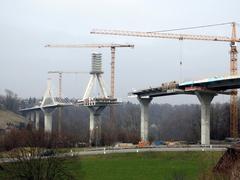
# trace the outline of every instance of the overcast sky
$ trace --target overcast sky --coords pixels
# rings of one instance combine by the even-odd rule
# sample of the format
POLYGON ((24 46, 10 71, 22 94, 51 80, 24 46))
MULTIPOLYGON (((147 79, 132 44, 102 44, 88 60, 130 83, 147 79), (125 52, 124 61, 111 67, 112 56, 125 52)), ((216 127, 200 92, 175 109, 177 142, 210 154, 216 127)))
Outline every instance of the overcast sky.
MULTIPOLYGON (((109 88, 110 86, 110 49, 61 49, 45 48, 44 45, 49 44, 113 43, 128 43, 136 45, 134 49, 127 48, 117 49, 116 58, 116 95, 124 100, 132 100, 127 97, 127 93, 133 89, 140 89, 159 85, 163 82, 174 80, 182 80, 199 79, 214 76, 229 75, 229 44, 218 42, 185 41, 181 42, 177 40, 128 37, 93 35, 89 32, 94 28, 114 29, 144 31, 151 31, 176 28, 235 21, 240 22, 240 0, 203 0, 199 1, 187 0, 169 0, 165 1, 149 0, 0 0, 0 7, 0 94, 4 94, 4 89, 10 89, 22 97, 41 97, 46 87, 47 71, 52 70, 77 71, 90 71, 91 51, 97 51, 103 53, 104 78, 109 88), (183 62, 182 69, 179 64, 181 58, 183 62)), ((82 98, 90 75, 63 75, 63 94, 68 97, 82 98)), ((230 36, 231 25, 210 28, 184 31, 184 33, 217 35, 230 36)), ((188 103, 198 103, 196 97, 183 96, 159 98, 156 102, 177 104, 188 103)), ((219 95, 214 102, 228 101, 229 97, 219 95)), ((53 85, 57 90, 57 75, 52 75, 53 85)))

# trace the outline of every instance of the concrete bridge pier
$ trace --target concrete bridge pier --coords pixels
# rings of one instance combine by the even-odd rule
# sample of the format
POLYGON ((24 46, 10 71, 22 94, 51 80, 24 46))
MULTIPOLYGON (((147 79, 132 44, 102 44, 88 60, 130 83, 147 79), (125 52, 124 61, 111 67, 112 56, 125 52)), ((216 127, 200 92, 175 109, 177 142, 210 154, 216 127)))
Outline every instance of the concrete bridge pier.
POLYGON ((143 98, 138 96, 138 100, 140 104, 141 114, 141 141, 148 141, 148 130, 149 114, 149 105, 151 102, 152 98, 143 98))
POLYGON ((34 125, 35 115, 35 111, 31 111, 30 114, 30 123, 33 128, 34 125))
POLYGON ((30 113, 30 121, 33 122, 34 122, 35 113, 36 112, 32 111, 30 113))
POLYGON ((52 115, 55 109, 56 108, 49 109, 49 108, 47 109, 43 109, 44 117, 44 132, 46 132, 51 133, 52 131, 52 115))
POLYGON ((94 138, 95 135, 96 141, 96 145, 98 145, 101 139, 101 114, 103 110, 104 110, 106 106, 101 106, 97 107, 93 106, 89 106, 87 107, 90 113, 90 119, 89 136, 89 145, 91 146, 93 142, 94 138))
POLYGON ((30 121, 31 119, 31 112, 26 112, 25 114, 25 118, 30 121))
POLYGON ((211 102, 216 94, 212 93, 200 92, 196 92, 196 94, 201 104, 201 145, 210 145, 210 108, 211 102))
POLYGON ((40 115, 40 111, 36 111, 35 114, 35 126, 36 130, 39 130, 39 123, 40 115))

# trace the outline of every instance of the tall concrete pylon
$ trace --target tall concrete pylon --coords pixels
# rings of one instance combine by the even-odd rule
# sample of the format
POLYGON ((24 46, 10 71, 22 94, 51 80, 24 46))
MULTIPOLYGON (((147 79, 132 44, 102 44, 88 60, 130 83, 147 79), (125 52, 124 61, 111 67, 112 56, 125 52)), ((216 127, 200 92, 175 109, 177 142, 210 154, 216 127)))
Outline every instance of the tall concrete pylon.
POLYGON ((104 81, 102 77, 103 72, 102 69, 102 57, 101 53, 92 53, 92 69, 90 73, 91 76, 87 86, 86 90, 84 94, 83 99, 86 99, 90 97, 93 89, 94 85, 98 84, 100 89, 100 97, 103 98, 107 98, 107 92, 106 90, 104 81))
POLYGON ((55 103, 55 102, 52 91, 51 86, 51 80, 52 79, 48 78, 47 83, 47 88, 44 94, 43 99, 41 103, 40 107, 44 107, 46 105, 54 105, 55 103))
POLYGON ((100 116, 103 110, 104 110, 106 106, 107 105, 103 104, 100 106, 96 106, 95 102, 91 99, 94 99, 90 97, 94 86, 98 84, 95 83, 98 83, 100 90, 99 98, 107 98, 107 93, 105 88, 105 84, 102 77, 103 72, 102 69, 102 57, 101 53, 92 53, 92 69, 90 73, 91 76, 89 81, 85 92, 83 97, 83 101, 86 103, 90 103, 87 107, 89 111, 90 115, 90 120, 89 125, 90 123, 89 132, 89 144, 90 146, 93 142, 95 136, 96 140, 96 145, 98 145, 101 137, 101 118, 100 116))
POLYGON ((40 106, 42 111, 43 111, 44 115, 44 131, 50 133, 52 132, 52 114, 56 108, 55 107, 49 108, 44 108, 44 106, 49 105, 47 106, 52 105, 56 104, 55 103, 55 102, 52 91, 51 86, 51 79, 48 79, 47 84, 47 88, 44 94, 43 100, 40 106))
POLYGON ((92 69, 90 73, 91 76, 82 100, 79 101, 79 105, 80 104, 88 108, 90 115, 89 139, 89 143, 90 147, 94 142, 93 141, 95 137, 96 141, 95 144, 98 145, 100 141, 101 137, 101 114, 107 105, 117 104, 117 99, 108 96, 107 94, 106 87, 104 81, 102 77, 103 72, 102 69, 102 64, 101 53, 92 53, 92 69), (92 97, 92 91, 94 86, 95 86, 98 85, 99 89, 99 91, 97 97, 92 97))

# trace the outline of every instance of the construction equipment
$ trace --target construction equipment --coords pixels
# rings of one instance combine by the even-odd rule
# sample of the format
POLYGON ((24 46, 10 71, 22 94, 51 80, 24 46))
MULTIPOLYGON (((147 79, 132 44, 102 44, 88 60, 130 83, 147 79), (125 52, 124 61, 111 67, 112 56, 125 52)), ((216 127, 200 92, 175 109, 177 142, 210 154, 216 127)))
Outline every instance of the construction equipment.
MULTIPOLYGON (((113 35, 132 36, 139 37, 160 38, 172 39, 185 40, 191 40, 212 41, 229 42, 230 44, 230 75, 236 75, 238 74, 237 69, 237 53, 236 42, 240 42, 240 38, 237 38, 236 23, 234 22, 230 22, 232 23, 225 23, 212 25, 200 26, 196 27, 186 28, 167 30, 168 31, 182 30, 191 29, 201 28, 206 27, 222 25, 231 24, 232 26, 232 33, 231 37, 220 36, 198 35, 181 34, 169 33, 162 33, 167 31, 147 32, 130 31, 116 30, 111 30, 95 29, 90 32, 93 34, 113 35)), ((235 138, 238 137, 238 117, 237 96, 237 90, 232 90, 230 101, 230 136, 235 138)))
POLYGON ((141 142, 140 140, 137 146, 137 147, 142 148, 149 147, 150 146, 150 142, 149 141, 145 141, 141 140, 141 142))
MULTIPOLYGON (((47 45, 44 47, 57 48, 110 48, 111 52, 111 87, 111 91, 110 95, 113 99, 115 96, 115 58, 116 48, 134 48, 134 45, 130 44, 80 44, 76 45, 47 45)), ((115 121, 114 108, 112 105, 110 108, 110 119, 111 119, 113 124, 115 124, 115 121)))
MULTIPOLYGON (((73 72, 67 71, 48 71, 48 74, 58 74, 58 96, 61 100, 62 96, 62 75, 65 74, 87 74, 88 72, 77 71, 73 72)), ((57 131, 60 136, 61 134, 61 129, 62 113, 62 109, 60 106, 58 109, 57 129, 57 131)))

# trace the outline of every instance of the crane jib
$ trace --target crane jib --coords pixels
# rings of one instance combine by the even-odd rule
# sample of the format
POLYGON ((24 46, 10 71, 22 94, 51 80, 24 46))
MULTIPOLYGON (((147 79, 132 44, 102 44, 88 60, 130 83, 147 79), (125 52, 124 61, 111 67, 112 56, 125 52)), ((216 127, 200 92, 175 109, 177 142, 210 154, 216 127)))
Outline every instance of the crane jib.
POLYGON ((214 41, 233 42, 240 42, 240 39, 235 39, 233 40, 232 38, 223 36, 218 36, 200 35, 196 35, 182 34, 168 33, 150 32, 144 32, 132 31, 114 30, 107 30, 99 29, 95 29, 91 31, 91 34, 96 34, 113 35, 130 36, 143 37, 162 38, 176 39, 183 40, 199 40, 214 41))

